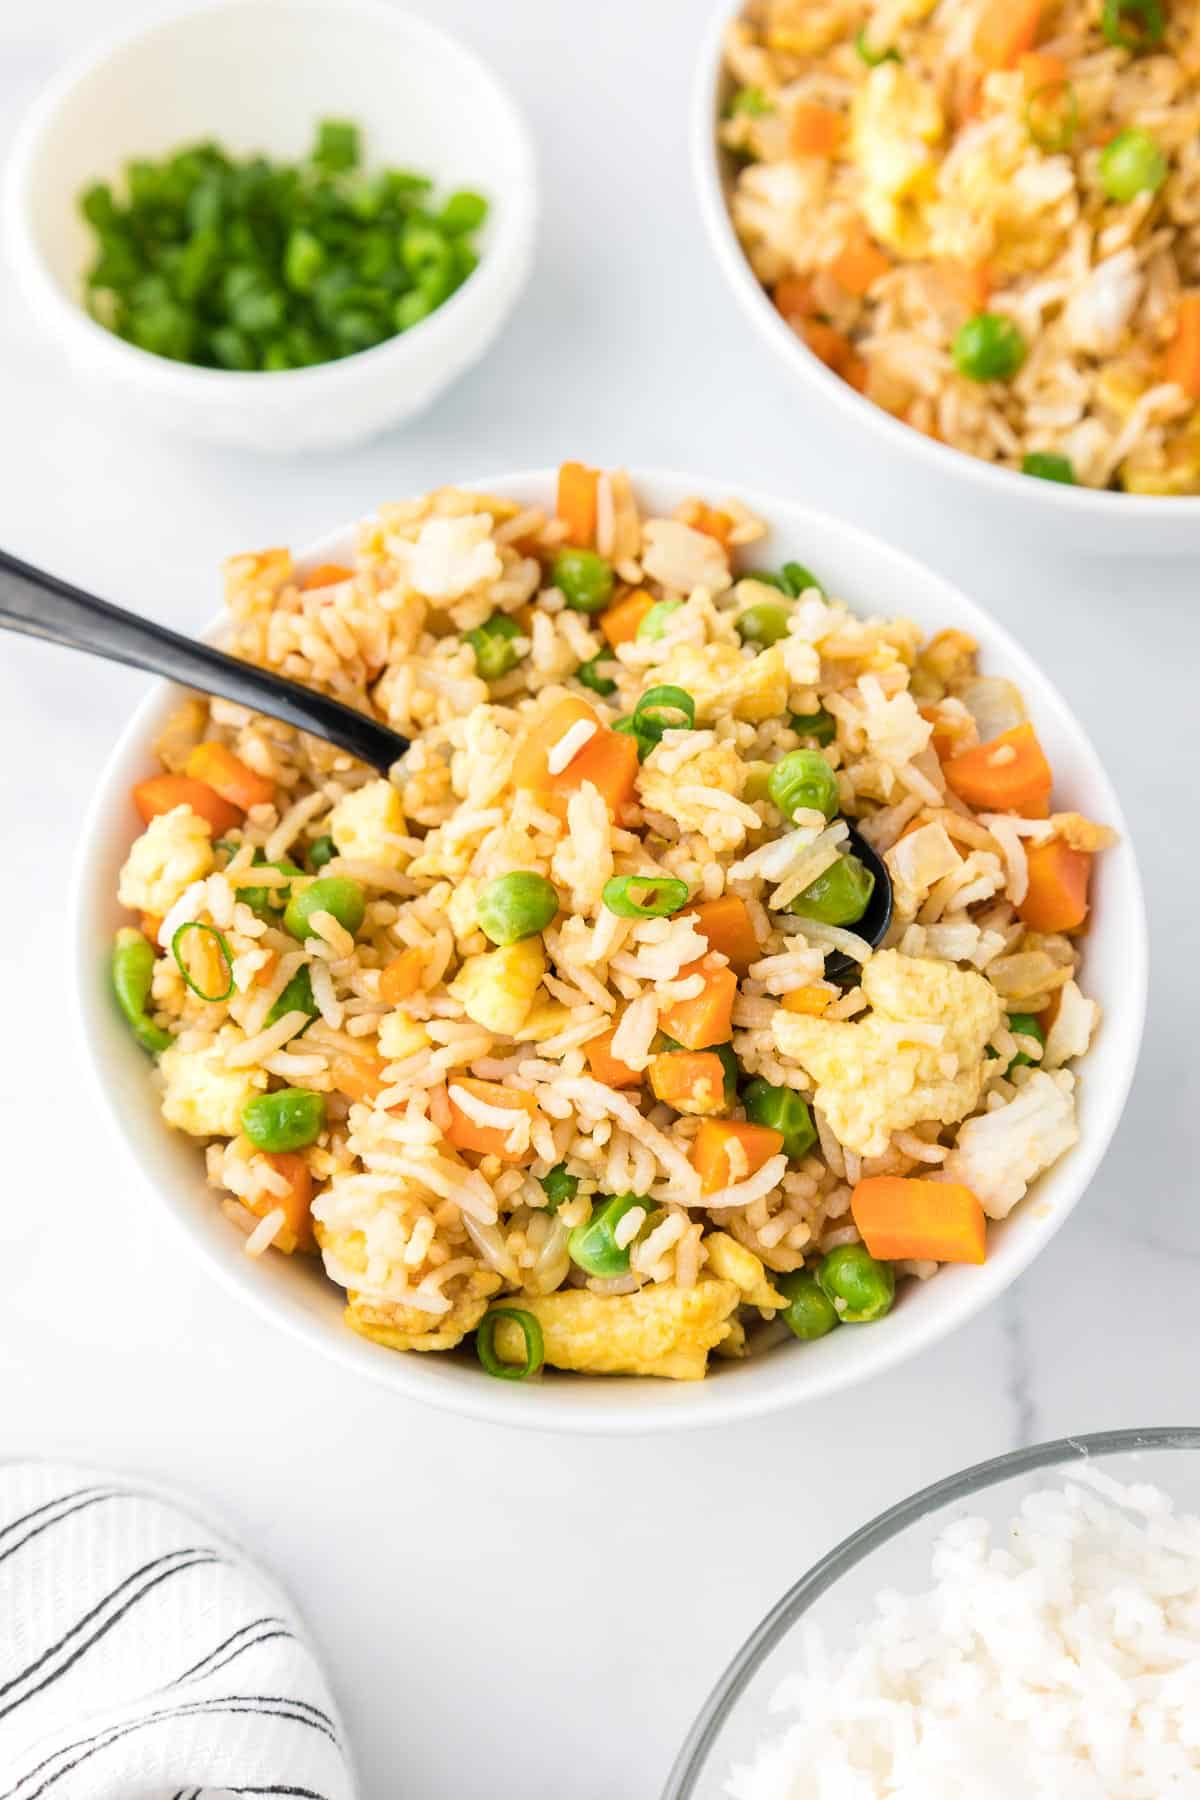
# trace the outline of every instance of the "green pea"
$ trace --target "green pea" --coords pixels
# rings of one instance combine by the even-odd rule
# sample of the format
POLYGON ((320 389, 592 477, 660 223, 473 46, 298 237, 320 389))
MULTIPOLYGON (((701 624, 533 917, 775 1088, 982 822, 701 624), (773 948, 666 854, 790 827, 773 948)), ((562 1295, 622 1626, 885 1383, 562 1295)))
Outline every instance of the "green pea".
POLYGON ((506 614, 496 612, 480 626, 468 631, 464 636, 475 652, 477 672, 486 681, 496 680, 516 667, 519 659, 513 641, 522 635, 519 622, 506 614))
POLYGON ((891 1264, 875 1260, 860 1243, 838 1246, 826 1255, 817 1271, 817 1279, 822 1290, 835 1307, 841 1320, 849 1323, 870 1322, 884 1316, 892 1305, 895 1289, 895 1277, 891 1264))
POLYGON ((769 797, 788 821, 793 820, 801 809, 821 812, 827 819, 835 816, 839 808, 839 793, 836 775, 826 760, 817 750, 799 749, 788 753, 773 767, 768 784, 769 797))
POLYGON ((735 620, 735 628, 742 641, 766 647, 783 639, 788 635, 789 612, 785 606, 768 602, 754 604, 744 610, 735 620))
POLYGON ((610 663, 612 659, 607 653, 602 652, 578 666, 576 670, 576 679, 584 686, 602 696, 606 697, 616 692, 617 683, 600 672, 601 663, 610 663))
POLYGON ((561 1206, 574 1198, 579 1186, 579 1178, 568 1173, 565 1163, 559 1163, 549 1170, 547 1174, 539 1179, 546 1197, 546 1210, 553 1213, 561 1206))
POLYGON ((569 548, 558 551, 551 565, 551 581, 561 592, 569 608, 591 614, 605 610, 612 597, 615 581, 612 565, 604 558, 590 550, 569 548))
POLYGON ((310 921, 314 913, 321 911, 329 912, 344 929, 354 935, 361 927, 365 913, 366 896, 362 885, 348 877, 327 876, 318 879, 299 891, 293 891, 284 914, 283 923, 285 931, 302 943, 311 936, 310 921))
POLYGON ((111 980, 117 1003, 139 1045, 155 1057, 170 1047, 172 1036, 153 1022, 147 1011, 155 959, 153 945, 133 927, 123 927, 116 932, 111 958, 111 980))
POLYGON ((323 1094, 305 1089, 284 1088, 271 1093, 259 1095, 246 1103, 242 1110, 241 1121, 244 1134, 257 1149, 270 1152, 284 1152, 300 1150, 315 1142, 325 1125, 325 1099, 323 1094))
POLYGON ((789 715, 789 725, 799 736, 812 738, 818 745, 826 746, 834 741, 836 734, 836 721, 825 709, 821 709, 811 714, 799 714, 793 713, 789 715))
POLYGON ((314 840, 308 849, 307 858, 311 870, 319 870, 338 855, 337 847, 332 836, 325 834, 314 840))
POLYGON ((304 964, 289 980, 267 1014, 265 1024, 269 1026, 292 1011, 303 1011, 313 1019, 320 1013, 313 996, 309 966, 304 964))
MULTIPOLYGON (((1034 1039, 1044 1048, 1046 1039, 1042 1025, 1035 1015, 1024 1013, 1010 1014, 1007 1022, 1009 1030, 1015 1035, 1034 1039)), ((1009 1070, 1021 1066, 1031 1066, 1034 1060, 1023 1051, 1018 1051, 1009 1064, 1009 1070)))
POLYGON ((804 1341, 813 1341, 827 1334, 841 1323, 837 1310, 812 1273, 804 1268, 789 1274, 771 1277, 772 1284, 787 1300, 788 1304, 779 1315, 796 1337, 804 1341))
POLYGON ((1067 457, 1053 453, 1030 452, 1024 456, 1022 462, 1022 472, 1029 476, 1064 484, 1076 485, 1076 478, 1072 462, 1067 457))
POLYGON ((1143 192, 1157 192, 1166 180, 1169 169, 1168 159, 1155 138, 1146 130, 1137 127, 1124 130, 1117 134, 1101 153, 1098 165, 1100 183, 1106 195, 1116 202, 1128 202, 1143 192))
POLYGON ((480 893, 477 904, 478 921, 485 935, 497 946, 510 945, 545 930, 559 911, 559 896, 553 884, 541 874, 531 871, 514 871, 492 880, 480 893))
POLYGON ((1019 371, 1027 356, 1027 345, 1018 327, 1007 316, 984 312, 971 317, 960 328, 953 339, 952 353, 956 368, 964 376, 980 382, 1011 379, 1019 371))
POLYGON ((628 1272, 630 1265, 630 1246, 618 1247, 613 1235, 621 1219, 636 1207, 644 1208, 649 1216, 653 1203, 645 1196, 628 1192, 605 1198, 587 1223, 572 1230, 568 1239, 568 1250, 572 1261, 588 1275, 602 1279, 616 1277, 628 1272))
POLYGON ((806 1155, 818 1138, 810 1110, 803 1097, 790 1088, 775 1086, 760 1077, 747 1084, 742 1093, 742 1101, 748 1121, 779 1131, 783 1137, 783 1150, 790 1160, 798 1160, 806 1155))
POLYGON ((787 909, 792 914, 835 926, 849 926, 859 921, 867 910, 875 885, 875 877, 856 856, 849 854, 842 857, 791 901, 787 909))
POLYGON ((731 1043, 723 1043, 709 1047, 721 1062, 724 1076, 723 1085, 723 1096, 726 1107, 732 1107, 737 1098, 737 1092, 741 1071, 731 1043))
POLYGON ((659 641, 664 637, 669 619, 683 604, 677 600, 656 602, 648 611, 639 624, 636 635, 639 640, 648 641, 659 641))
MULTIPOLYGON (((248 905, 257 916, 268 920, 285 909, 290 897, 291 887, 290 882, 286 885, 266 885, 238 886, 237 897, 248 905)), ((283 860, 272 863, 260 862, 256 856, 254 865, 272 869, 291 878, 302 877, 306 872, 289 861, 283 860)))

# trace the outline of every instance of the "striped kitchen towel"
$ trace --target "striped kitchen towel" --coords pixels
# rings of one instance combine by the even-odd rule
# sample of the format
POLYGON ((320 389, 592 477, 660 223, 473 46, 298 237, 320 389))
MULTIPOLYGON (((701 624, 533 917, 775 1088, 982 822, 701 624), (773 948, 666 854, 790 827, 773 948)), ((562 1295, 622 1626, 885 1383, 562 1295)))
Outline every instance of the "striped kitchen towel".
POLYGON ((353 1800, 354 1785, 340 1721, 320 1668, 290 1605, 270 1580, 210 1526, 150 1484, 69 1467, 26 1463, 0 1466, 0 1795, 5 1800, 221 1800, 228 1795, 297 1797, 301 1800, 353 1800))

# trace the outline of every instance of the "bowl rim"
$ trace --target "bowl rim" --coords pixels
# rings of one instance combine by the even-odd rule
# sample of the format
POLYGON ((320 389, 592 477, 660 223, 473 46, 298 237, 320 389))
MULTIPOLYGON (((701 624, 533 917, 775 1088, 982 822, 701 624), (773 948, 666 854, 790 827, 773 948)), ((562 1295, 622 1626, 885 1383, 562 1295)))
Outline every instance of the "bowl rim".
POLYGON ((718 0, 701 42, 692 80, 690 129, 692 174, 706 236, 745 316, 774 351, 803 380, 818 387, 857 427, 869 427, 892 452, 911 452, 925 464, 931 475, 951 475, 974 481, 991 492, 1066 515, 1137 520, 1191 519, 1200 529, 1200 496, 1137 495, 1035 479, 931 438, 890 415, 828 369, 781 317, 755 276, 734 229, 725 194, 721 156, 714 127, 723 69, 723 45, 726 28, 742 14, 741 0, 718 0))
POLYGON ((722 1725, 756 1670, 812 1604, 869 1555, 930 1514, 1012 1478, 1057 1465, 1069 1468, 1097 1457, 1123 1453, 1180 1449, 1200 1451, 1200 1427, 1179 1426, 1114 1429, 1043 1441, 988 1458, 930 1484, 888 1508, 843 1539, 784 1593, 745 1641, 707 1697, 667 1777, 660 1800, 689 1800, 722 1725))
MULTIPOLYGON (((112 842, 114 799, 123 766, 147 746, 169 696, 188 692, 165 680, 154 681, 125 724, 103 765, 83 820, 70 886, 73 988, 90 1069, 111 1127, 139 1171, 139 1184, 159 1215, 165 1212, 212 1274, 266 1319, 341 1363, 410 1398, 487 1422, 596 1435, 626 1435, 702 1428, 757 1418, 847 1389, 891 1369, 958 1328, 1011 1286, 1064 1223, 1088 1189, 1122 1116, 1140 1053, 1146 1008, 1148 951, 1144 895, 1134 842, 1104 763, 1057 687, 1001 623, 944 576, 878 536, 834 514, 734 483, 739 498, 771 524, 787 530, 832 529, 847 543, 919 582, 924 604, 932 611, 942 596, 979 622, 983 649, 999 653, 1027 680, 1031 675, 1085 755, 1106 812, 1128 853, 1130 904, 1122 971, 1129 1019, 1111 1079, 1105 1116, 1072 1147, 1070 1186, 1047 1219, 1005 1255, 973 1271, 960 1296, 892 1342, 887 1336, 860 1363, 837 1362, 814 1377, 770 1386, 713 1382, 661 1383, 653 1404, 647 1404, 630 1377, 618 1396, 611 1385, 598 1405, 595 1390, 615 1377, 574 1377, 570 1388, 556 1386, 552 1403, 537 1385, 477 1380, 455 1388, 431 1378, 423 1356, 388 1353, 342 1326, 336 1332, 298 1307, 283 1306, 249 1259, 217 1250, 190 1213, 137 1157, 135 1137, 118 1107, 116 1088, 103 1079, 104 1033, 111 1032, 112 1016, 97 994, 93 868, 101 867, 112 842)), ((635 488, 693 493, 729 490, 728 480, 636 464, 628 471, 635 488)), ((540 468, 460 480, 457 485, 475 492, 553 492, 554 469, 540 468)), ((323 535, 294 552, 297 564, 327 560, 343 551, 353 523, 323 535)))
POLYGON ((105 35, 50 78, 21 117, 4 173, 2 200, 7 243, 19 281, 37 311, 45 307, 50 317, 92 353, 108 360, 113 374, 156 386, 166 397, 245 400, 251 392, 263 394, 262 381, 271 379, 270 395, 280 398, 381 371, 383 361, 430 354, 435 336, 451 342, 464 315, 497 286, 503 288, 511 261, 524 255, 536 229, 537 167, 531 131, 512 94, 486 61, 462 39, 423 16, 378 0, 204 0, 196 4, 105 35), (489 89, 523 167, 520 179, 510 184, 498 209, 496 234, 467 280, 426 318, 366 349, 307 367, 284 370, 228 370, 175 361, 119 339, 66 293, 48 266, 29 223, 31 185, 42 154, 45 131, 70 107, 78 87, 116 56, 207 15, 253 10, 332 12, 398 28, 470 66, 477 79, 489 89))

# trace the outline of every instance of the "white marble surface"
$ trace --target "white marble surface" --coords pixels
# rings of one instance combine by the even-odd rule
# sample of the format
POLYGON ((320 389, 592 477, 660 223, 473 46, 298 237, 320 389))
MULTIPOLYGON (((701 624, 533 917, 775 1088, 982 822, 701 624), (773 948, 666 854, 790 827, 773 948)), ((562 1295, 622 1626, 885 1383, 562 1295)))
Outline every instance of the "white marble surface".
MULTIPOLYGON (((554 461, 562 454, 673 465, 795 493, 868 522, 965 583, 1041 653, 1107 756, 1140 839, 1155 946, 1150 1024, 1140 1076, 1119 1135, 1091 1192, 1040 1263, 1008 1297, 955 1338, 867 1390, 741 1429, 625 1444, 511 1435, 400 1404, 262 1328, 189 1261, 148 1209, 91 1101, 61 980, 68 859, 94 771, 143 685, 138 676, 0 639, 0 782, 6 798, 3 909, 6 1017, 0 1102, 6 1171, 0 1214, 0 1454, 55 1453, 136 1467, 183 1484, 232 1520, 283 1576, 320 1638, 351 1724, 367 1800, 453 1792, 461 1800, 652 1795, 706 1690, 744 1634, 804 1564, 884 1504, 961 1464, 1036 1437, 1117 1425, 1194 1422, 1200 1097, 1194 1073, 1194 689, 1198 642, 1195 565, 1045 561, 1036 543, 990 541, 826 414, 803 413, 772 360, 750 339, 706 254, 691 199, 683 130, 696 0, 610 0, 580 45, 580 13, 553 0, 447 0, 436 12, 495 62, 530 112, 541 154, 546 210, 534 287, 492 359, 413 429, 338 458, 259 462, 133 436, 74 386, 0 277, 0 543, 185 628, 215 610, 217 560, 232 548, 307 538, 385 498, 442 480, 554 461)), ((0 130, 97 22, 88 0, 0 10, 0 130)), ((107 0, 105 26, 138 16, 123 0, 107 0)))

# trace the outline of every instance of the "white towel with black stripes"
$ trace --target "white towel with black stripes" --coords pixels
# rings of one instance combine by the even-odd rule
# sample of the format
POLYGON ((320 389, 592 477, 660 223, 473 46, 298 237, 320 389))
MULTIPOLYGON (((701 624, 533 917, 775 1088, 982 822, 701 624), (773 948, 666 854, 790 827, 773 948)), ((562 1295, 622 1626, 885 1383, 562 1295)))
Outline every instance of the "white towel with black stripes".
POLYGON ((63 1466, 23 1463, 0 1466, 0 1797, 4 1800, 219 1800, 232 1795, 324 1800, 353 1800, 355 1789, 342 1728, 329 1689, 295 1612, 271 1580, 187 1505, 143 1482, 63 1466))

